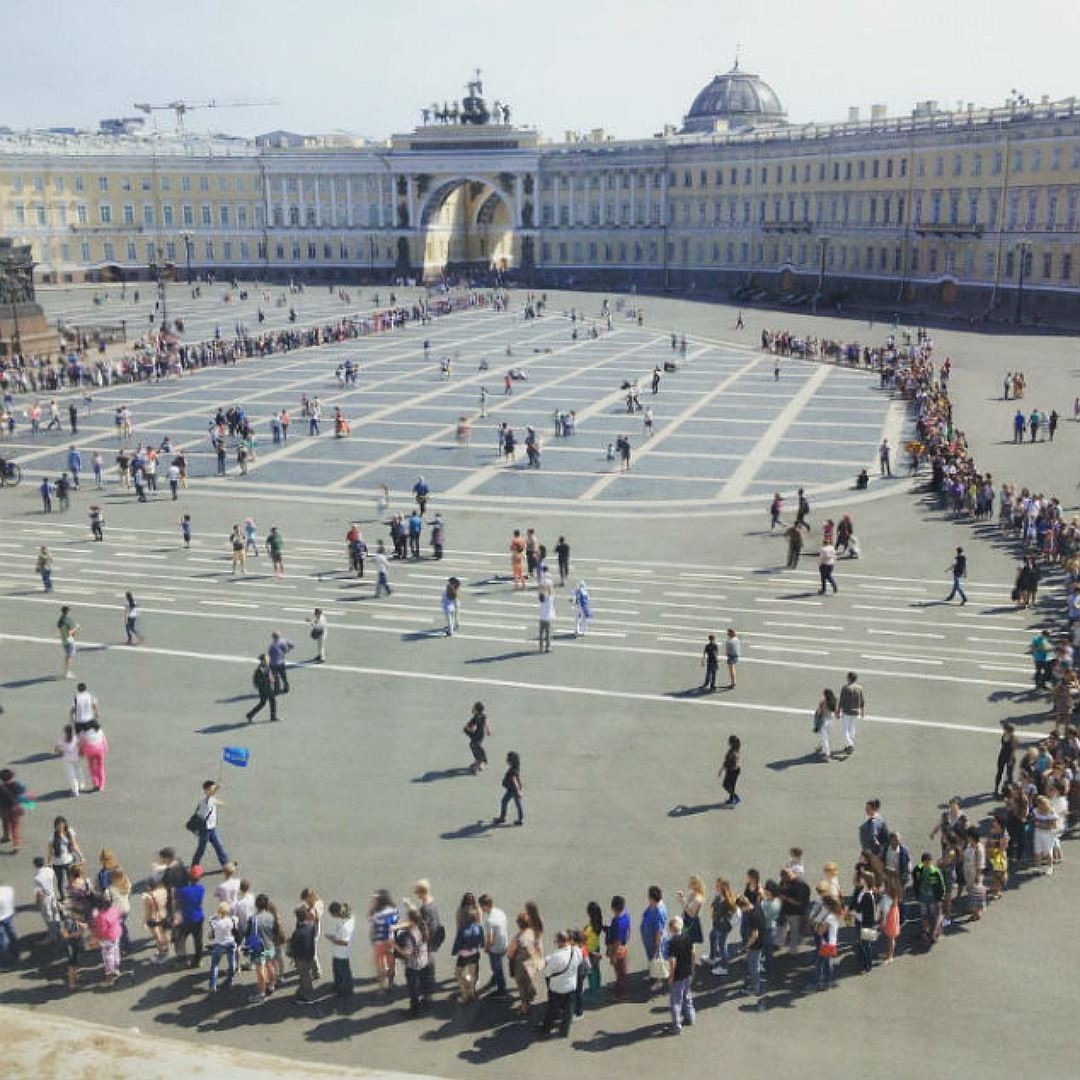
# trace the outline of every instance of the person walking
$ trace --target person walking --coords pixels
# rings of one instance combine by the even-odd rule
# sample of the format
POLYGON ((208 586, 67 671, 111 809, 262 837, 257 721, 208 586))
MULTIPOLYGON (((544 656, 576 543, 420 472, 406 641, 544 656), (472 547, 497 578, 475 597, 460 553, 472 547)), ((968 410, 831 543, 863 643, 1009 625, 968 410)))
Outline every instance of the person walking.
POLYGON ((327 633, 327 619, 322 609, 316 606, 311 617, 308 621, 310 626, 310 636, 315 643, 317 654, 313 662, 322 663, 326 661, 325 648, 327 633))
POLYGON ((229 537, 232 555, 231 572, 236 575, 238 568, 241 574, 246 574, 246 541, 238 523, 234 525, 229 537))
POLYGON ((570 572, 570 557, 571 551, 570 546, 565 537, 560 535, 555 546, 555 551, 557 558, 559 577, 559 585, 564 587, 570 572))
POLYGON ((204 948, 204 932, 205 928, 203 906, 205 888, 201 883, 202 867, 192 866, 187 872, 183 884, 174 889, 174 899, 176 930, 174 936, 174 943, 177 960, 186 960, 186 940, 191 937, 194 944, 194 956, 188 963, 189 968, 196 968, 200 965, 204 948))
POLYGON ((271 639, 267 651, 270 669, 273 680, 274 695, 283 695, 288 693, 290 688, 287 673, 286 656, 294 648, 294 644, 278 630, 274 630, 271 635, 271 639))
POLYGON ((879 470, 881 476, 890 478, 892 477, 891 466, 891 449, 888 438, 885 438, 880 445, 879 450, 879 470))
POLYGON ((92 504, 88 509, 89 521, 92 535, 94 542, 103 542, 104 538, 105 516, 100 506, 96 504, 92 504))
POLYGON ((35 572, 40 575, 44 590, 47 594, 53 591, 52 577, 53 567, 53 558, 47 546, 42 544, 39 549, 35 565, 35 572))
POLYGON ((967 558, 962 547, 957 546, 956 554, 952 562, 946 569, 952 574, 953 586, 944 602, 949 602, 959 593, 961 606, 967 603, 968 599, 963 587, 964 580, 967 572, 967 558))
POLYGON ((839 709, 836 696, 830 688, 824 688, 822 699, 815 710, 813 728, 819 739, 818 754, 825 762, 830 761, 832 755, 830 739, 833 722, 839 715, 839 709))
POLYGON ((715 634, 709 634, 703 652, 701 664, 706 669, 705 678, 700 689, 712 691, 716 691, 716 680, 718 668, 719 647, 717 643, 715 634))
POLYGON ((217 830, 218 822, 218 810, 221 803, 216 797, 220 787, 214 780, 206 780, 202 786, 203 794, 196 807, 192 820, 197 817, 200 823, 196 848, 191 862, 193 867, 201 865, 201 860, 208 843, 212 846, 222 867, 228 863, 229 859, 217 830))
POLYGON ((143 640, 137 629, 137 621, 139 612, 137 603, 131 591, 126 591, 125 595, 124 612, 124 622, 126 637, 126 644, 130 646, 141 644, 143 640))
POLYGON ((729 794, 723 805, 727 806, 736 807, 741 803, 741 799, 736 793, 736 788, 741 769, 740 762, 741 742, 737 735, 730 735, 728 741, 728 747, 720 771, 723 789, 729 794))
POLYGON ((837 554, 835 546, 830 542, 824 542, 819 547, 818 566, 821 585, 818 595, 825 595, 827 586, 831 586, 834 594, 839 591, 834 578, 837 554))
POLYGON ((60 609, 60 614, 56 626, 64 659, 64 678, 73 678, 72 666, 75 653, 75 646, 76 636, 80 628, 78 624, 72 619, 69 606, 63 605, 60 609))
POLYGON ((278 717, 274 679, 270 667, 269 657, 265 653, 259 657, 257 666, 253 674, 253 685, 259 696, 259 703, 245 714, 248 723, 253 722, 253 718, 265 706, 269 705, 270 717, 271 722, 276 722, 278 717))
POLYGON ((109 743, 97 719, 92 719, 79 735, 80 754, 86 761, 91 783, 91 790, 96 792, 105 790, 106 782, 105 760, 109 749, 109 743))
POLYGON ((797 524, 793 524, 785 530, 784 535, 788 544, 786 569, 797 569, 803 546, 802 532, 797 524))
POLYGON ((551 652, 551 635, 556 613, 554 589, 549 585, 543 585, 538 590, 539 611, 538 618, 538 648, 541 653, 551 652))
POLYGON ((55 746, 54 750, 60 757, 64 764, 69 788, 73 797, 79 796, 81 792, 80 744, 73 724, 68 724, 64 726, 62 737, 55 746))
POLYGON ((517 752, 509 751, 506 758, 507 768, 502 781, 503 794, 501 801, 499 816, 493 819, 492 824, 505 824, 507 807, 513 802, 517 813, 517 819, 514 824, 520 827, 524 822, 524 800, 520 758, 517 752))
POLYGON ((728 689, 734 689, 736 685, 736 668, 741 659, 741 645, 735 629, 727 628, 725 644, 725 655, 729 681, 728 689))
POLYGON ((488 758, 483 744, 485 737, 491 734, 491 728, 485 712, 483 702, 476 701, 473 706, 471 715, 463 730, 468 737, 469 747, 473 757, 473 761, 468 770, 475 775, 482 771, 486 766, 488 758))
POLYGON ((283 559, 284 542, 277 525, 271 527, 266 539, 266 550, 271 559, 274 576, 279 579, 285 577, 283 559))
POLYGON ((392 592, 389 580, 389 564, 383 541, 378 541, 375 554, 371 557, 376 569, 376 580, 375 597, 378 598, 385 593, 388 597, 392 592))
POLYGON ((841 690, 838 701, 840 714, 842 735, 845 743, 844 753, 849 754, 854 753, 855 745, 854 741, 856 722, 863 719, 865 714, 865 695, 863 689, 858 682, 856 673, 848 672, 845 686, 841 690))
POLYGON ((578 582, 572 597, 572 605, 575 610, 575 636, 586 636, 588 624, 592 614, 590 599, 586 583, 582 580, 578 582))
POLYGON ((455 631, 460 630, 460 580, 452 576, 448 580, 444 588, 441 600, 441 605, 445 621, 445 636, 454 636, 455 631))

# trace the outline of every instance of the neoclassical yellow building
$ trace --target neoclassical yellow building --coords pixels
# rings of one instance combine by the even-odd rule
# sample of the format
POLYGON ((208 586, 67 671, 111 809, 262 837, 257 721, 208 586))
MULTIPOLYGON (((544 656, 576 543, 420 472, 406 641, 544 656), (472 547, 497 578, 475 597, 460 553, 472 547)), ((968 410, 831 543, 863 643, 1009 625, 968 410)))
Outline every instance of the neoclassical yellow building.
POLYGON ((735 66, 702 89, 680 126, 639 140, 613 141, 600 132, 554 141, 512 123, 507 107, 488 107, 478 78, 461 104, 424 111, 420 127, 382 143, 349 145, 279 133, 256 140, 148 134, 0 133, 0 232, 33 246, 40 280, 144 278, 160 271, 318 280, 435 278, 448 269, 495 270, 538 286, 574 285, 766 296, 792 303, 931 302, 1004 318, 1073 313, 1080 288, 1080 112, 1074 99, 946 111, 922 101, 908 117, 887 117, 879 107, 841 123, 790 124, 774 92, 760 78, 735 66))

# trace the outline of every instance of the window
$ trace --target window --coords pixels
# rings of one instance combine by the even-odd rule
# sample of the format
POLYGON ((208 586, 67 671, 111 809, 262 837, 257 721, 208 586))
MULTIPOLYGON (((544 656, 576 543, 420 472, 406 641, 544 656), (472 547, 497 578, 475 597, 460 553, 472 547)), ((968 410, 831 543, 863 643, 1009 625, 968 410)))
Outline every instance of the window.
POLYGON ((767 184, 767 172, 768 174, 767 166, 762 166, 760 172, 760 183, 763 185, 767 184))
POLYGON ((906 158, 902 158, 900 161, 900 177, 903 178, 907 176, 907 170, 908 162, 906 158))
POLYGON ((284 260, 284 247, 283 243, 279 242, 276 245, 275 255, 278 260, 284 260))
POLYGON ((1037 220, 1038 190, 1028 192, 1026 220, 1025 221, 1025 228, 1029 230, 1035 229, 1037 220))
POLYGON ((57 193, 62 193, 65 189, 65 181, 63 177, 59 176, 54 177, 54 191, 57 193))
POLYGON ((248 227, 248 208, 246 203, 240 203, 237 208, 237 225, 240 227, 248 227))
POLYGON ((975 226, 978 221, 978 209, 980 193, 977 189, 969 192, 968 197, 968 224, 975 226))
POLYGON ((1015 252, 1011 249, 1006 252, 1004 272, 1004 275, 1007 279, 1013 277, 1015 270, 1015 252))
POLYGON ((886 159, 886 178, 893 178, 893 159, 889 158, 891 159, 886 159))
POLYGON ((1061 280, 1066 282, 1071 281, 1072 275, 1072 261, 1073 257, 1071 253, 1067 253, 1062 256, 1061 273, 1061 280))
POLYGON ((306 207, 306 222, 307 226, 312 227, 316 225, 316 209, 313 207, 306 207))
POLYGON ((973 154, 971 161, 972 166, 971 171, 972 176, 975 177, 981 176, 982 170, 982 159, 981 154, 973 154))
POLYGON ((40 193, 44 192, 45 182, 43 176, 35 176, 33 179, 33 187, 35 192, 40 193))
POLYGON ((108 191, 109 186, 108 177, 102 176, 98 178, 98 190, 102 192, 108 191))
POLYGON ((877 179, 880 175, 880 161, 876 158, 872 163, 872 178, 877 179))
POLYGON ((1021 173, 1023 170, 1023 151, 1018 150, 1013 153, 1011 169, 1015 173, 1021 173))
POLYGON ((1032 151, 1032 157, 1031 172, 1039 172, 1041 167, 1042 150, 1037 148, 1032 151))
POLYGON ((155 215, 154 206, 151 204, 144 204, 143 209, 143 225, 152 227, 155 222, 155 215))
POLYGON ((89 262, 91 258, 91 249, 89 241, 83 241, 80 247, 81 257, 83 262, 89 262))
POLYGON ((146 258, 147 265, 155 263, 155 248, 153 242, 147 242, 145 246, 146 258))
POLYGON ((218 190, 221 192, 226 192, 228 189, 228 178, 225 176, 218 176, 218 190))
MULTIPOLYGON (((247 240, 240 240, 240 258, 245 261, 249 259, 249 246, 247 240)), ((260 252, 260 258, 264 258, 265 256, 264 252, 260 252)))
POLYGON ((175 262, 177 254, 176 243, 171 241, 166 243, 165 254, 167 260, 175 262))
POLYGON ((122 211, 122 219, 124 224, 133 225, 135 222, 135 207, 131 204, 124 204, 122 211))
POLYGON ((105 260, 111 262, 115 260, 115 251, 113 243, 109 242, 105 242, 103 246, 103 256, 105 260))
POLYGON ((941 222, 942 194, 939 192, 933 192, 931 196, 931 224, 937 224, 941 222))
POLYGON ((104 225, 111 224, 112 220, 111 213, 111 205, 106 203, 99 204, 99 217, 100 223, 104 225))
POLYGON ((23 178, 17 175, 13 177, 12 184, 13 190, 17 193, 23 191, 23 178))
POLYGON ((1051 152, 1051 156, 1050 167, 1054 171, 1061 169, 1062 159, 1062 151, 1061 147, 1054 147, 1051 152))
POLYGON ((219 207, 219 220, 221 227, 226 228, 230 227, 230 207, 226 204, 221 204, 219 207))
POLYGON ((57 224, 62 227, 66 227, 68 223, 68 215, 66 206, 56 206, 54 209, 57 224))
POLYGON ((130 177, 123 177, 121 181, 121 187, 123 191, 128 192, 132 191, 132 183, 130 177))
POLYGON ((309 242, 307 245, 307 257, 310 261, 316 259, 317 255, 317 248, 315 242, 309 242))
POLYGON ((737 185, 737 171, 735 167, 732 167, 730 171, 730 181, 731 185, 737 185))
POLYGON ((782 174, 783 170, 782 165, 776 165, 775 170, 775 182, 778 184, 782 183, 782 174))
POLYGON ((141 177, 141 190, 148 192, 151 191, 151 178, 147 176, 141 177))
POLYGON ((208 260, 214 260, 215 256, 214 244, 213 240, 207 240, 204 245, 205 258, 208 260))
POLYGON ((254 218, 256 227, 262 227, 264 224, 264 207, 260 204, 256 204, 254 208, 254 218))
POLYGON ((201 212, 201 224, 205 227, 210 227, 212 224, 212 207, 208 204, 201 204, 200 210, 201 212))
POLYGON ((1043 279, 1049 279, 1052 274, 1052 255, 1049 251, 1043 254, 1042 265, 1042 275, 1043 279))
POLYGON ((174 208, 171 204, 167 204, 162 207, 164 225, 170 227, 174 225, 174 208))
POLYGON ((181 179, 181 188, 183 192, 190 192, 192 189, 191 180, 191 176, 183 176, 181 179))
POLYGON ((135 262, 137 259, 137 250, 135 242, 128 242, 126 246, 126 259, 130 262, 135 262))
POLYGON ((209 178, 206 176, 201 176, 199 179, 199 190, 202 192, 209 192, 209 178))
POLYGON ((833 170, 832 177, 834 181, 839 180, 840 170, 840 162, 833 162, 833 170))
POLYGON ((935 158, 934 167, 934 176, 939 177, 944 175, 944 155, 939 155, 935 158))
POLYGON ((877 201, 876 197, 871 196, 869 200, 869 224, 874 226, 877 222, 877 201))
POLYGON ((244 177, 240 175, 235 177, 234 189, 236 193, 243 193, 245 189, 244 177))
POLYGON ((1057 223, 1057 217, 1059 194, 1057 189, 1049 189, 1047 196, 1047 208, 1046 229, 1049 231, 1055 230, 1057 223))
POLYGON ((929 249, 928 258, 928 273, 932 275, 937 273, 938 259, 938 252, 936 246, 929 249))
POLYGON ((959 192, 950 192, 949 199, 949 224, 956 225, 959 223, 959 211, 960 197, 959 192))
POLYGON ((958 176, 962 175, 963 169, 963 156, 959 153, 954 155, 952 173, 953 176, 958 176))
POLYGON ((15 222, 19 225, 25 225, 26 221, 26 217, 25 206, 21 204, 16 204, 14 208, 15 222))
POLYGON ((171 190, 171 182, 169 176, 162 176, 160 179, 160 191, 167 192, 171 190))
POLYGON ((891 213, 891 199, 889 196, 885 196, 882 201, 882 222, 887 225, 890 223, 891 213))
POLYGON ((990 230, 996 228, 999 214, 1000 194, 998 190, 992 190, 988 192, 988 215, 987 226, 990 230))
POLYGON ((194 215, 193 206, 190 204, 183 204, 181 218, 183 226, 193 226, 194 222, 194 215))
POLYGON ((1002 151, 995 151, 993 155, 991 166, 991 172, 995 175, 1000 174, 1003 168, 1004 155, 1002 151))
POLYGON ((84 178, 80 175, 75 177, 75 192, 84 192, 84 178))
POLYGON ((1016 229, 1019 219, 1020 194, 1016 191, 1012 191, 1009 196, 1008 213, 1008 228, 1012 230, 1016 229))
POLYGON ((88 220, 88 207, 84 204, 79 204, 76 208, 76 219, 78 224, 87 224, 88 220))

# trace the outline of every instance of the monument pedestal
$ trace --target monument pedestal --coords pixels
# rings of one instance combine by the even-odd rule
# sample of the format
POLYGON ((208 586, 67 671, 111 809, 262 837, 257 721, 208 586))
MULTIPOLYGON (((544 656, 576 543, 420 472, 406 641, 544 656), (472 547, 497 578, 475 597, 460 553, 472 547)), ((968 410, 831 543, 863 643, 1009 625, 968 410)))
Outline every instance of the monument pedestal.
POLYGON ((59 355, 61 351, 61 341, 58 331, 49 325, 41 305, 34 301, 22 301, 14 304, 6 303, 0 306, 0 357, 9 357, 20 351, 24 356, 47 355, 59 355))

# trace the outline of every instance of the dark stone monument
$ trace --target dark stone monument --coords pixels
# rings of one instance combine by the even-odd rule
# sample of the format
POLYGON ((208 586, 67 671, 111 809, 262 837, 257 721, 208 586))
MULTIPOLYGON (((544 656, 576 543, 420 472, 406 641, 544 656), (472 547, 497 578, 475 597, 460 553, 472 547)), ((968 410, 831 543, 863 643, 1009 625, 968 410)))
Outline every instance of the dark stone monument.
POLYGON ((41 306, 35 300, 32 253, 30 245, 17 245, 9 238, 0 237, 0 357, 21 353, 28 355, 51 354, 59 350, 59 336, 49 326, 41 306))

